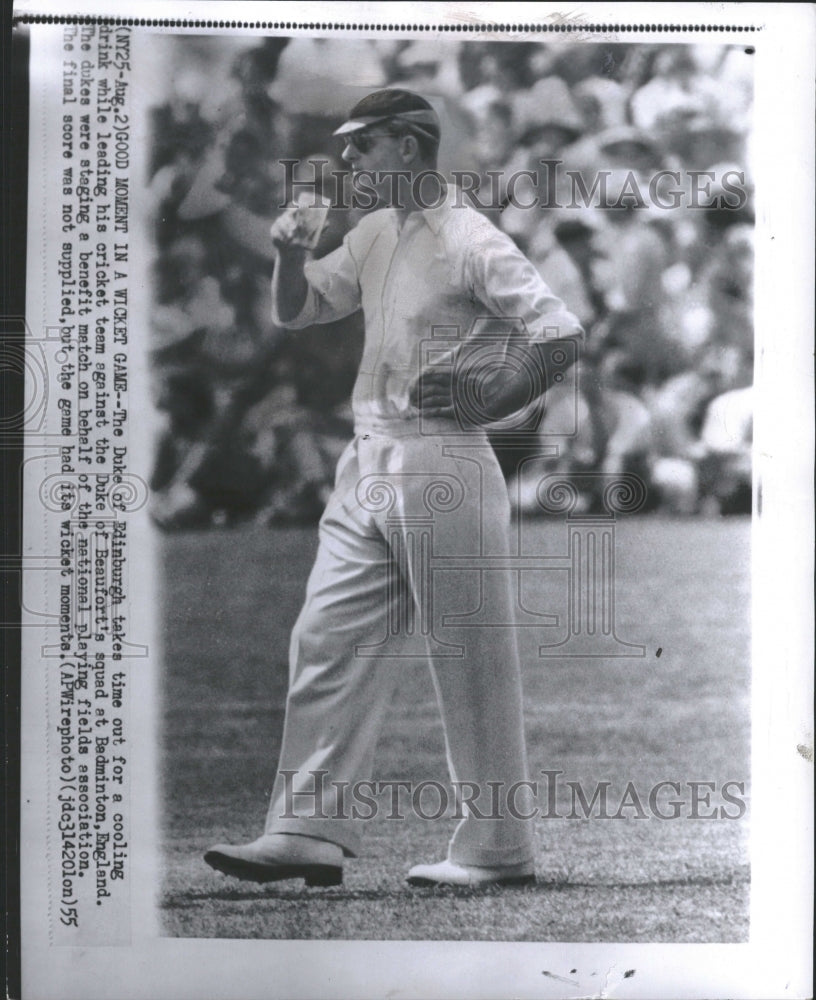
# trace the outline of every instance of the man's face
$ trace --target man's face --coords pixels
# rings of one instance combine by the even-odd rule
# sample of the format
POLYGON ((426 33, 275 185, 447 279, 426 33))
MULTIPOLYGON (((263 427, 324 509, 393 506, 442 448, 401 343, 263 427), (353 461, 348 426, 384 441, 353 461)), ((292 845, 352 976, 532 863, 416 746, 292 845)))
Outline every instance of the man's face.
POLYGON ((387 135, 382 126, 374 125, 342 137, 344 143, 342 157, 352 168, 352 177, 362 184, 367 192, 372 190, 376 193, 378 206, 394 204, 400 190, 400 183, 395 174, 409 172, 415 156, 410 155, 404 136, 387 135))

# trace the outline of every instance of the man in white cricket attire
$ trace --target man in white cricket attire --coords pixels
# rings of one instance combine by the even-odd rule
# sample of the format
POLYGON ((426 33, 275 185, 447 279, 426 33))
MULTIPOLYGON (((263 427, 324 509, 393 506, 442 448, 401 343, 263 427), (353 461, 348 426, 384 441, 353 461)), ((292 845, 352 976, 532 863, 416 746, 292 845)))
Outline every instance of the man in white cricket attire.
POLYGON ((520 666, 514 624, 515 597, 506 567, 478 573, 479 560, 509 555, 510 510, 505 482, 482 425, 468 416, 475 408, 487 423, 510 416, 530 402, 530 370, 546 389, 545 343, 582 336, 581 327, 510 239, 474 210, 456 187, 441 188, 435 169, 440 123, 430 103, 410 91, 380 90, 360 101, 337 132, 345 141, 344 160, 377 192, 377 209, 364 216, 338 249, 319 260, 309 259, 292 214, 281 217, 271 231, 279 256, 273 280, 274 322, 295 329, 338 319, 363 308, 366 344, 352 398, 356 434, 339 461, 335 488, 320 523, 319 550, 291 641, 289 690, 280 759, 264 835, 248 845, 216 845, 204 855, 208 865, 233 876, 260 882, 303 877, 308 885, 339 885, 344 857, 359 854, 361 822, 343 798, 356 783, 370 779, 382 717, 392 697, 403 655, 392 627, 411 618, 429 660, 442 716, 451 778, 464 793, 461 816, 444 861, 414 866, 407 875, 411 885, 523 884, 534 880, 534 845, 524 733, 520 666), (488 352, 490 364, 469 366, 466 352, 476 330, 497 319, 514 332, 488 352), (437 629, 444 615, 463 610, 461 595, 473 587, 488 624, 437 629), (469 559, 476 571, 428 573, 429 544, 433 553, 469 559), (446 331, 447 364, 432 366, 427 349, 438 330, 446 331))

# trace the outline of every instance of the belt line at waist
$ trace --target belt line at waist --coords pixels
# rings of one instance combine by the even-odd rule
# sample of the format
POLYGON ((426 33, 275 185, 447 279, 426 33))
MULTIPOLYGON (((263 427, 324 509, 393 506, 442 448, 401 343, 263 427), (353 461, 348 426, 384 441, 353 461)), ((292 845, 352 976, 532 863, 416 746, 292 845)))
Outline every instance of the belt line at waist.
POLYGON ((407 419, 375 420, 377 419, 356 418, 354 424, 354 433, 356 437, 366 439, 370 438, 439 437, 455 438, 472 443, 487 441, 487 435, 484 428, 462 428, 458 421, 453 419, 434 417, 428 418, 415 415, 407 419))

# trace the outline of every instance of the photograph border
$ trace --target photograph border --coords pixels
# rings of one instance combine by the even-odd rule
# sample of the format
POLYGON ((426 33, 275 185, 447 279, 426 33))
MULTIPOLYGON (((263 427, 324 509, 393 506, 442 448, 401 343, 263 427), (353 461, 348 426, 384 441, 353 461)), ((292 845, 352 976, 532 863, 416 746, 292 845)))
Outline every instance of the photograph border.
MULTIPOLYGON (((806 996, 809 988, 812 895, 801 887, 812 885, 812 729, 813 375, 808 363, 812 356, 814 11, 767 4, 682 4, 665 6, 588 4, 564 14, 549 4, 502 4, 499 24, 493 4, 342 4, 309 4, 313 22, 289 21, 296 4, 144 3, 140 19, 113 19, 175 32, 179 26, 149 23, 174 18, 190 23, 206 14, 212 33, 245 30, 231 26, 245 19, 277 34, 338 30, 380 31, 386 11, 400 10, 400 25, 427 25, 417 37, 465 30, 469 24, 502 38, 522 37, 512 24, 535 25, 534 30, 626 40, 670 42, 689 36, 687 25, 756 47, 756 166, 757 218, 756 282, 757 382, 763 395, 755 420, 755 494, 761 505, 753 523, 752 833, 751 936, 746 945, 702 945, 464 942, 241 941, 160 939, 143 900, 134 912, 144 919, 127 948, 53 948, 42 925, 42 887, 22 901, 24 995, 32 997, 110 997, 110 976, 117 976, 117 997, 246 997, 269 994, 271 983, 275 996, 560 996, 563 987, 546 970, 582 965, 605 977, 599 995, 631 996, 740 997, 806 996), (261 7, 266 12, 285 20, 259 21, 261 7), (649 25, 638 23, 648 9, 649 25)), ((69 14, 55 14, 57 5, 19 3, 15 9, 20 34, 37 23, 107 16, 100 3, 73 3, 69 14)), ((23 739, 22 754, 36 754, 39 725, 23 739)), ((157 765, 151 750, 139 766, 142 779, 157 765)), ((15 673, 5 670, 6 691, 14 694, 15 673)), ((24 874, 38 862, 23 850, 24 874)), ((145 614, 141 622, 149 633, 155 626, 145 614)), ((142 690, 155 693, 155 677, 142 690)))

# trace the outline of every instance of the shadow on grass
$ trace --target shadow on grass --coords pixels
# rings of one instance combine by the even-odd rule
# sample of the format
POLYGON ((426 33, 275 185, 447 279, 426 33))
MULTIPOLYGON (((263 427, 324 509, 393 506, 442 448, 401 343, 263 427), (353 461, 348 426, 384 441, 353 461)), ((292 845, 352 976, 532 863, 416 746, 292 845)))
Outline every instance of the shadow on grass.
POLYGON ((438 887, 425 889, 408 887, 397 889, 290 889, 286 890, 266 889, 249 890, 231 889, 183 893, 173 899, 165 900, 162 905, 168 909, 176 909, 203 901, 257 901, 262 899, 297 900, 311 899, 317 901, 331 903, 345 903, 351 901, 383 901, 392 899, 404 901, 406 897, 426 898, 436 895, 461 898, 493 896, 510 891, 515 894, 529 894, 542 887, 539 885, 512 887, 438 887))
POLYGON ((407 898, 425 899, 440 896, 448 898, 482 898, 507 894, 530 896, 553 892, 568 892, 581 889, 646 889, 657 890, 684 887, 707 887, 745 885, 750 883, 750 869, 745 867, 718 876, 692 875, 677 878, 619 881, 600 880, 594 881, 575 881, 565 878, 537 878, 536 884, 521 886, 484 886, 466 887, 440 886, 425 888, 414 887, 357 889, 332 888, 296 889, 278 889, 259 886, 255 888, 230 888, 185 892, 164 900, 162 906, 167 909, 179 909, 204 901, 257 901, 262 899, 291 901, 309 899, 329 903, 345 903, 351 901, 375 901, 398 900, 403 901, 407 898))

